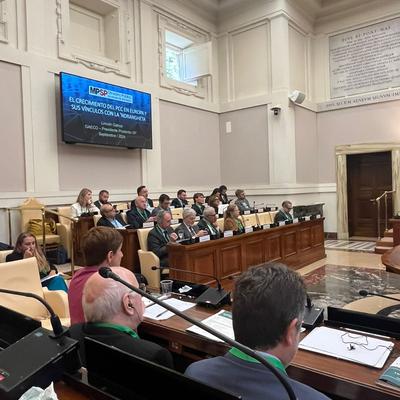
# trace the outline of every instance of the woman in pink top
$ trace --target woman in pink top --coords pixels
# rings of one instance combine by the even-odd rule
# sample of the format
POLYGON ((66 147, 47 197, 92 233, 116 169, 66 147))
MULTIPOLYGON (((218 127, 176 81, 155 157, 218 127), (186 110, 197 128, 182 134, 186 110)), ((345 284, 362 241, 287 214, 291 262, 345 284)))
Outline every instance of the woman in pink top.
POLYGON ((123 255, 121 250, 123 239, 122 235, 115 229, 107 227, 94 227, 88 231, 82 240, 82 245, 86 266, 80 269, 74 274, 69 286, 68 296, 71 324, 80 323, 85 321, 82 306, 82 293, 86 282, 92 274, 96 273, 101 266, 119 266, 123 255))

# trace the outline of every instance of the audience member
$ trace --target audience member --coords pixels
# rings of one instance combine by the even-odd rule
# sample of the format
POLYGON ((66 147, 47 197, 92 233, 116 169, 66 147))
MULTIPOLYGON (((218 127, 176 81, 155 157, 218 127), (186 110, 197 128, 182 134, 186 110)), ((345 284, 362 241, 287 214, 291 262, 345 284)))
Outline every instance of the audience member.
POLYGON ((74 218, 79 217, 83 214, 91 213, 95 213, 93 212, 99 213, 99 209, 92 203, 92 192, 90 189, 84 188, 80 191, 76 203, 72 204, 71 207, 71 216, 74 218))
POLYGON ((108 202, 109 198, 109 192, 106 190, 104 189, 100 191, 98 196, 98 200, 94 202, 94 205, 100 210, 102 205, 108 204, 112 204, 108 202))
POLYGON ((220 197, 222 204, 228 204, 229 202, 227 194, 227 187, 224 185, 222 185, 219 187, 220 197))
POLYGON ((157 217, 151 217, 151 213, 146 208, 146 199, 142 196, 138 196, 135 200, 135 207, 130 209, 127 213, 127 219, 128 223, 135 229, 140 229, 143 227, 143 223, 148 222, 153 222, 157 217))
POLYGON ((237 199, 235 202, 235 203, 239 208, 241 214, 244 214, 245 211, 250 211, 251 209, 249 202, 245 196, 245 194, 244 190, 240 189, 237 189, 235 192, 237 199))
POLYGON ((208 203, 209 207, 213 207, 217 214, 218 214, 218 210, 220 203, 221 205, 220 197, 217 195, 211 195, 209 198, 208 203))
POLYGON ((185 190, 184 189, 180 189, 177 193, 177 198, 173 199, 170 205, 176 208, 184 208, 187 204, 188 206, 188 201, 186 200, 187 196, 187 194, 185 190))
POLYGON ((231 230, 236 233, 244 233, 245 229, 243 224, 239 217, 240 217, 240 212, 238 206, 235 204, 229 204, 225 212, 224 219, 224 231, 228 231, 231 230))
POLYGON ((170 197, 166 194, 161 194, 159 198, 159 203, 158 207, 154 208, 151 213, 151 216, 157 216, 157 214, 161 211, 166 211, 170 213, 171 213, 170 206, 170 197))
POLYGON ((68 288, 64 280, 60 275, 56 275, 58 271, 56 267, 48 262, 41 248, 37 243, 36 236, 29 232, 22 232, 17 238, 14 251, 6 256, 6 262, 21 260, 27 258, 35 257, 37 261, 39 271, 40 279, 49 278, 42 282, 42 286, 46 287, 50 290, 63 290, 68 292, 68 288))
POLYGON ((167 244, 170 242, 176 242, 178 237, 171 227, 171 221, 172 217, 170 212, 163 210, 158 212, 156 221, 158 222, 155 227, 149 232, 147 241, 148 243, 148 250, 151 251, 159 257, 161 267, 168 267, 168 257, 167 244))
POLYGON ((217 239, 221 237, 222 235, 217 222, 217 215, 215 209, 211 207, 206 207, 208 208, 205 208, 203 213, 203 217, 199 222, 197 226, 198 226, 199 230, 205 230, 212 239, 217 239))
POLYGON ((204 207, 205 198, 203 193, 195 193, 193 197, 194 203, 192 206, 192 209, 194 209, 196 213, 196 215, 202 217, 205 206, 204 207))
MULTIPOLYGON (((285 367, 289 365, 297 350, 300 337, 300 329, 303 317, 306 298, 306 291, 304 283, 299 275, 282 264, 266 264, 254 267, 241 274, 235 282, 232 316, 234 334, 237 341, 253 349, 279 370, 291 386, 299 400, 329 400, 326 396, 309 387, 286 376, 285 367)), ((275 376, 264 366, 254 359, 246 355, 236 348, 232 348, 229 352, 222 356, 196 362, 188 367, 185 374, 204 383, 226 390, 245 399, 252 400, 270 399, 277 400, 287 398, 287 394, 283 386, 275 376)))
POLYGON ((208 232, 204 230, 199 230, 198 226, 194 225, 196 216, 196 212, 192 209, 184 209, 182 215, 183 221, 175 230, 175 232, 181 240, 191 240, 208 234, 208 232))
POLYGON ((84 286, 89 277, 98 271, 101 266, 119 266, 123 256, 122 249, 123 236, 115 229, 111 229, 107 227, 94 227, 85 234, 82 240, 82 246, 85 262, 85 266, 77 271, 75 273, 70 283, 68 295, 71 324, 84 322, 84 318, 82 306, 82 294, 84 286))
POLYGON ((217 196, 219 199, 220 201, 220 193, 219 188, 214 188, 212 192, 209 196, 206 197, 205 201, 208 205, 209 204, 209 200, 211 196, 217 196))
MULTIPOLYGON (((139 196, 143 196, 146 200, 146 208, 150 213, 154 207, 153 201, 147 196, 149 195, 148 190, 146 186, 142 185, 137 188, 137 195, 139 196)), ((135 200, 132 200, 131 205, 131 209, 135 207, 135 200)))
POLYGON ((290 213, 293 207, 291 202, 286 200, 287 201, 283 201, 282 206, 282 207, 275 216, 274 218, 274 222, 276 223, 284 221, 290 221, 294 219, 290 213))
MULTIPOLYGON (((86 365, 84 337, 89 337, 134 355, 170 368, 174 367, 172 357, 168 350, 152 342, 139 338, 137 331, 139 324, 143 321, 144 305, 141 296, 118 282, 111 279, 105 279, 95 272, 86 282, 83 292, 82 304, 86 323, 76 324, 70 327, 71 336, 80 342, 80 354, 84 367, 86 365)), ((138 283, 133 273, 125 268, 113 266, 112 271, 137 288, 138 283)))
POLYGON ((123 229, 127 225, 120 214, 117 214, 117 213, 114 207, 109 203, 108 203, 101 206, 100 212, 102 216, 97 223, 97 226, 102 226, 106 227, 123 229))

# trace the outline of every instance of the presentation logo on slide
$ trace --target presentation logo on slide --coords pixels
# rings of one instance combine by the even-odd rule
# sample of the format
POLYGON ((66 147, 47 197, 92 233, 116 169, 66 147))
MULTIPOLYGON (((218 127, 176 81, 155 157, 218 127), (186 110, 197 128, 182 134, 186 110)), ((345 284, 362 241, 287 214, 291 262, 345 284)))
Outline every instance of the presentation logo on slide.
POLYGON ((119 101, 132 104, 133 102, 133 96, 128 94, 123 93, 109 90, 107 89, 94 86, 89 86, 89 95, 96 96, 103 98, 107 98, 107 99, 119 101))

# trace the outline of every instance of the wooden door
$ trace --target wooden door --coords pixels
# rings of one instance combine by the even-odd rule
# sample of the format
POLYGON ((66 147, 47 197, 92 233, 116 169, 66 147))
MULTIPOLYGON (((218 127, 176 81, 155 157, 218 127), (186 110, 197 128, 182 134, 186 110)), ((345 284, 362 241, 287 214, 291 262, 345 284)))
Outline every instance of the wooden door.
MULTIPOLYGON (((347 174, 348 208, 349 236, 378 237, 377 220, 377 206, 371 199, 376 198, 382 194, 385 190, 392 190, 392 179, 391 156, 391 152, 381 152, 377 153, 371 153, 351 155, 347 156, 347 174)), ((381 236, 383 236, 385 211, 384 210, 384 203, 382 199, 381 204, 381 236)), ((388 197, 388 217, 393 216, 392 202, 392 198, 390 194, 388 197)))

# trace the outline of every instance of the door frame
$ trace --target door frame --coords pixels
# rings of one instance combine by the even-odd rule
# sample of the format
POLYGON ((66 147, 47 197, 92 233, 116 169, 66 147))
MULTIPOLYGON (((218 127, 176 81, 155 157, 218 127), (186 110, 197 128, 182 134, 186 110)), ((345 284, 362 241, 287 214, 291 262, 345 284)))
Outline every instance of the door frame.
POLYGON ((348 225, 348 207, 347 184, 347 155, 366 153, 385 152, 391 151, 392 161, 392 189, 396 192, 392 194, 393 211, 396 215, 399 211, 400 201, 400 143, 371 143, 369 144, 361 144, 341 145, 335 147, 336 165, 337 204, 337 233, 338 239, 343 239, 345 240, 349 238, 348 225))

